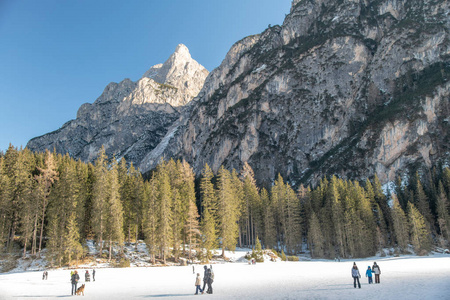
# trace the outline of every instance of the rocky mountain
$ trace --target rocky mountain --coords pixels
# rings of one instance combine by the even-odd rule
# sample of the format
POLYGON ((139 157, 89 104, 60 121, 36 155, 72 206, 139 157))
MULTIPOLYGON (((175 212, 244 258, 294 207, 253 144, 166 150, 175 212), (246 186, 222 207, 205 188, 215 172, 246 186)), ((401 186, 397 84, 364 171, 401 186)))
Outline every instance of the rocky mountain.
POLYGON ((46 149, 55 150, 60 153, 68 153, 72 156, 87 161, 94 161, 103 144, 107 154, 110 158, 114 155, 118 158, 124 157, 128 161, 138 164, 147 153, 157 146, 171 124, 178 119, 184 106, 198 94, 209 72, 191 57, 189 51, 186 46, 180 44, 165 63, 156 65, 151 68, 136 82, 126 79, 119 83, 110 83, 95 102, 83 104, 78 110, 77 118, 66 123, 58 130, 30 140, 26 147, 34 151, 42 151, 46 149))
POLYGON ((279 173, 292 184, 315 183, 325 175, 336 174, 344 178, 360 180, 377 174, 382 182, 393 180, 397 172, 405 172, 408 168, 449 163, 450 29, 449 0, 294 0, 282 26, 269 27, 263 33, 245 38, 234 44, 219 67, 212 71, 205 80, 207 71, 191 59, 186 48, 181 45, 165 64, 154 66, 136 83, 126 80, 118 84, 110 84, 95 102, 81 106, 76 119, 66 123, 61 129, 30 141, 28 147, 34 150, 53 149, 86 160, 93 160, 103 143, 109 155, 122 156, 138 165, 143 173, 154 168, 161 156, 186 159, 198 174, 207 162, 215 172, 222 165, 239 170, 246 161, 253 168, 259 184, 269 185, 279 173))
POLYGON ((397 171, 405 172, 409 167, 428 166, 448 162, 450 141, 449 133, 450 55, 450 9, 448 0, 294 0, 282 26, 269 27, 261 34, 244 38, 233 45, 220 66, 210 73, 200 93, 168 131, 161 143, 145 156, 139 166, 144 172, 153 168, 161 156, 186 159, 198 174, 206 163, 216 172, 221 165, 239 170, 246 161, 253 167, 258 183, 268 185, 279 173, 291 183, 316 182, 325 175, 336 174, 344 178, 363 179, 377 174, 382 182, 393 180, 397 171))

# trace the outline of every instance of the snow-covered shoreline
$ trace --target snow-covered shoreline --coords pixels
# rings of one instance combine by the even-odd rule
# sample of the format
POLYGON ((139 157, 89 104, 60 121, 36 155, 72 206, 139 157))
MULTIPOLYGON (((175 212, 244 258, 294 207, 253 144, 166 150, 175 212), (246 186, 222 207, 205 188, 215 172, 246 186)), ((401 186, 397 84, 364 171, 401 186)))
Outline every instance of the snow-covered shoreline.
MULTIPOLYGON (((245 262, 217 263, 212 265, 215 274, 214 295, 205 294, 200 297, 213 297, 217 299, 349 299, 356 298, 379 299, 449 299, 450 291, 450 254, 435 254, 426 257, 410 256, 357 259, 355 261, 360 269, 362 289, 354 289, 350 271, 354 260, 341 260, 337 262, 326 260, 317 260, 294 262, 268 262, 251 265, 245 262), (367 266, 371 266, 376 259, 381 269, 381 284, 369 284, 364 276, 367 266)), ((195 299, 195 295, 193 265, 187 266, 153 267, 109 268, 96 269, 96 282, 86 282, 85 299, 120 299, 143 298, 174 299, 195 299)), ((48 280, 42 280, 42 271, 0 274, 0 299, 53 299, 70 296, 69 269, 49 270, 48 280)), ((203 277, 203 265, 195 264, 195 273, 199 272, 203 277)), ((237 261, 246 252, 242 251, 234 254, 233 260, 237 261)), ((81 279, 80 286, 84 281, 84 270, 80 270, 81 279)))

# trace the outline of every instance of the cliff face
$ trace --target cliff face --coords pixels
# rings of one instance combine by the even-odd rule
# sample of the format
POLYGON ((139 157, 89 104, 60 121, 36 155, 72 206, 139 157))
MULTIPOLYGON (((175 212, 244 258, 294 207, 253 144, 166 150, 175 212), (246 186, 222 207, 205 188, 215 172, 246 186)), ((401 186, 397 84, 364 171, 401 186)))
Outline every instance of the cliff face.
POLYGON ((377 174, 383 182, 393 179, 395 172, 413 165, 431 165, 440 162, 446 162, 449 157, 449 127, 450 29, 449 4, 448 0, 411 0, 407 1, 387 0, 293 0, 291 11, 282 25, 269 28, 259 35, 245 38, 232 47, 220 66, 209 74, 200 93, 168 131, 160 144, 145 156, 139 167, 144 172, 154 167, 161 155, 186 159, 198 173, 207 162, 215 172, 222 165, 231 168, 241 169, 243 163, 248 162, 254 170, 259 183, 269 184, 278 173, 291 182, 315 182, 325 174, 337 174, 345 178, 362 179, 377 174))
POLYGON ((180 44, 176 50, 165 63, 154 66, 137 82, 126 79, 119 83, 110 83, 99 98, 93 104, 87 103, 82 105, 78 111, 77 118, 66 123, 58 130, 33 139, 28 143, 27 147, 34 151, 41 151, 55 148, 58 153, 68 153, 72 156, 87 161, 94 161, 103 144, 107 154, 110 158, 114 155, 118 158, 124 157, 128 161, 139 164, 145 154, 157 146, 171 124, 178 119, 184 106, 198 94, 208 73, 205 68, 192 59, 186 46, 180 44))

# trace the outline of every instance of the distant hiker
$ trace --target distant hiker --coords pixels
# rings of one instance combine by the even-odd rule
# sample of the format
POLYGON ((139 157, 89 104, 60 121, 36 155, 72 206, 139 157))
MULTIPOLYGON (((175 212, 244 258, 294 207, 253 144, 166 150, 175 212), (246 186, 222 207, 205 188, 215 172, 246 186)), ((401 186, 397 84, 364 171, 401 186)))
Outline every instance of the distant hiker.
POLYGON ((373 283, 372 278, 372 270, 370 266, 368 266, 368 268, 366 272, 366 277, 368 277, 368 283, 371 284, 373 283))
POLYGON ((352 270, 351 269, 352 276, 354 280, 354 288, 356 288, 356 282, 358 283, 358 287, 361 288, 361 285, 359 279, 361 276, 359 272, 358 268, 355 262, 354 262, 352 270))
POLYGON ((193 270, 193 274, 195 274, 195 268, 193 264, 192 268, 193 270))
POLYGON ((95 281, 95 269, 93 269, 92 272, 93 281, 95 281))
POLYGON ((45 276, 45 272, 44 270, 42 280, 44 280, 46 275, 45 276))
POLYGON ((208 281, 208 277, 209 273, 208 270, 209 270, 205 264, 204 269, 203 284, 202 292, 203 291, 204 291, 206 287, 208 281))
POLYGON ((45 278, 47 281, 48 277, 48 271, 45 271, 45 278))
POLYGON ((203 288, 202 290, 200 286, 201 284, 201 280, 200 273, 197 273, 196 281, 195 282, 196 290, 195 295, 197 295, 199 291, 203 294, 203 288))
POLYGON ((75 270, 72 275, 71 277, 72 289, 72 294, 73 296, 76 292, 77 288, 77 284, 80 278, 76 270, 75 270))
POLYGON ((379 285, 380 281, 380 276, 381 272, 380 268, 375 261, 374 264, 372 267, 372 271, 375 275, 375 281, 376 285, 378 283, 379 285))
POLYGON ((88 270, 86 270, 85 277, 85 282, 90 282, 90 275, 88 270))

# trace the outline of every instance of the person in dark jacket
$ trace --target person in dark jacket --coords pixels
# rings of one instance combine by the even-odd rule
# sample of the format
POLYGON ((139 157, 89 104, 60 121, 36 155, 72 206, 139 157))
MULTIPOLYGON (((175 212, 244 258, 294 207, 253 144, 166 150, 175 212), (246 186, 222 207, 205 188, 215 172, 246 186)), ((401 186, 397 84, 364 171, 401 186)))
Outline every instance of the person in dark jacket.
POLYGON ((72 294, 73 296, 76 292, 77 288, 77 284, 80 278, 76 270, 75 270, 71 277, 72 289, 72 294))
POLYGON ((361 285, 359 279, 361 276, 359 272, 358 268, 355 262, 354 262, 352 270, 351 269, 352 276, 354 280, 354 288, 356 288, 356 281, 358 284, 358 288, 361 288, 361 285))
POLYGON ((203 284, 202 291, 205 291, 205 287, 206 287, 208 281, 208 277, 207 277, 209 273, 208 274, 208 269, 206 265, 205 264, 204 269, 203 284))
POLYGON ((92 272, 93 281, 95 281, 95 269, 93 269, 92 272))
POLYGON ((207 293, 209 294, 213 294, 213 291, 212 284, 214 280, 214 274, 212 269, 212 265, 210 265, 210 269, 208 269, 208 280, 207 285, 208 283, 208 288, 207 293))
POLYGON ((374 264, 372 268, 372 271, 375 275, 375 281, 376 285, 378 283, 379 285, 380 281, 380 276, 381 272, 380 268, 375 261, 374 264))
POLYGON ((209 294, 213 294, 213 290, 212 286, 213 280, 212 273, 212 269, 210 268, 211 269, 207 269, 207 284, 208 288, 206 292, 209 294))

